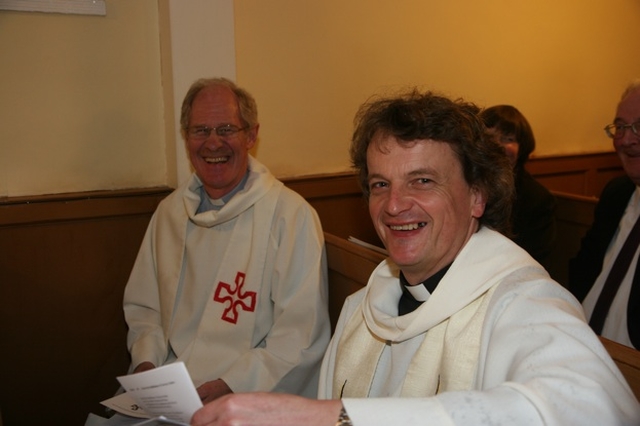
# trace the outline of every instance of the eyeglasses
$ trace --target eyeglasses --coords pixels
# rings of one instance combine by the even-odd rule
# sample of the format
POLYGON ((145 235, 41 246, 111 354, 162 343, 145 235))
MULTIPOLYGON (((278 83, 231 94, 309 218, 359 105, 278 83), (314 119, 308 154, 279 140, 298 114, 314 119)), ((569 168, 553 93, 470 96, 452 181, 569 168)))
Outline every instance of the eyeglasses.
POLYGON ((607 125, 604 129, 608 137, 614 139, 619 139, 623 137, 626 132, 626 128, 630 128, 635 135, 638 136, 640 129, 640 121, 629 124, 611 124, 607 125))
POLYGON ((222 137, 228 138, 233 136, 239 132, 248 129, 248 127, 240 128, 234 125, 230 124, 226 124, 215 127, 202 126, 190 127, 187 129, 187 133, 190 139, 202 141, 210 137, 211 133, 214 132, 217 136, 222 137))

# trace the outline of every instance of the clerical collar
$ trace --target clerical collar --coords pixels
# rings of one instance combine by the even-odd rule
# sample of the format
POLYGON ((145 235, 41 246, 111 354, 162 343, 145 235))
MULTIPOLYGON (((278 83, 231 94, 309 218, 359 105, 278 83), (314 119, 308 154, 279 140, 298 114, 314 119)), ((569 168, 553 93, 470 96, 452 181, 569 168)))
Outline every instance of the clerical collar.
POLYGON ((200 187, 201 202, 197 210, 197 213, 201 213, 212 210, 219 210, 237 193, 243 189, 248 179, 249 175, 249 171, 248 168, 243 178, 236 187, 229 192, 229 193, 218 199, 213 199, 209 197, 204 187, 204 185, 200 187))
POLYGON ((426 301, 435 290, 437 286, 448 270, 451 264, 442 269, 426 280, 416 285, 410 285, 401 271, 400 276, 400 281, 402 290, 402 294, 398 303, 398 315, 404 315, 414 311, 416 309, 425 301, 426 301))
POLYGON ((402 272, 400 274, 400 282, 405 290, 406 289, 418 302, 423 302, 428 299, 431 294, 433 293, 440 282, 449 269, 452 264, 449 264, 422 282, 412 286, 407 280, 402 272))

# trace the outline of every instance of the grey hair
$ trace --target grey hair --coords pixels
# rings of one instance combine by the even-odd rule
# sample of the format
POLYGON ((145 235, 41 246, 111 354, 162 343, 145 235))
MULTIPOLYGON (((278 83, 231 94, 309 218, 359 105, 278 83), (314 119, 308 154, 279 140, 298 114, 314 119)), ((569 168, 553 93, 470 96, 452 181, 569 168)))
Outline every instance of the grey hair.
POLYGON ((622 94, 620 101, 621 100, 622 101, 623 100, 632 93, 638 90, 640 90, 640 78, 637 78, 627 85, 627 86, 622 94))
POLYGON ((221 86, 229 88, 236 96, 238 103, 240 118, 243 126, 250 127, 255 127, 258 123, 258 115, 256 102, 252 95, 244 89, 239 87, 231 80, 224 78, 208 78, 204 79, 200 79, 194 82, 186 94, 182 104, 180 121, 181 131, 184 133, 189 125, 191 110, 193 102, 197 94, 205 88, 215 86, 221 86))

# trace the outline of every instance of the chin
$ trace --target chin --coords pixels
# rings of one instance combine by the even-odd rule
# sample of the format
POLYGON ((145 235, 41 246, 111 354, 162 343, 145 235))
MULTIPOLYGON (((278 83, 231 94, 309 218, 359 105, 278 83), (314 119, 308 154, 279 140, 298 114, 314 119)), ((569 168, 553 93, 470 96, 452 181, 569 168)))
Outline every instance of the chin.
POLYGON ((391 247, 387 246, 387 250, 391 259, 398 265, 410 265, 416 263, 416 259, 420 257, 412 250, 407 250, 407 249, 391 245, 391 247))

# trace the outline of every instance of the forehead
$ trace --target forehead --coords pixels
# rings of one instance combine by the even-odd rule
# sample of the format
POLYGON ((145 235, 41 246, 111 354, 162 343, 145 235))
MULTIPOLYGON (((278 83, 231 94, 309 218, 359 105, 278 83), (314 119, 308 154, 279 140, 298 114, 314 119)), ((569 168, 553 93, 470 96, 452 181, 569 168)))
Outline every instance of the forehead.
POLYGON ((222 123, 237 124, 239 121, 239 112, 238 103, 234 93, 229 88, 222 86, 212 86, 202 89, 196 96, 193 102, 191 112, 190 121, 191 125, 202 124, 216 125, 222 123))
POLYGON ((376 134, 372 140, 367 151, 367 160, 370 173, 399 173, 408 174, 423 171, 435 172, 462 168, 458 157, 449 143, 427 139, 423 140, 404 141, 390 135, 376 134))
POLYGON ((628 122, 634 122, 640 119, 640 89, 634 91, 625 97, 619 104, 617 109, 616 118, 628 122))

